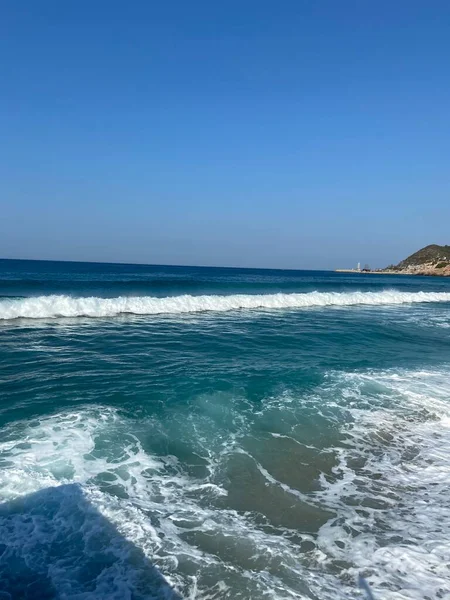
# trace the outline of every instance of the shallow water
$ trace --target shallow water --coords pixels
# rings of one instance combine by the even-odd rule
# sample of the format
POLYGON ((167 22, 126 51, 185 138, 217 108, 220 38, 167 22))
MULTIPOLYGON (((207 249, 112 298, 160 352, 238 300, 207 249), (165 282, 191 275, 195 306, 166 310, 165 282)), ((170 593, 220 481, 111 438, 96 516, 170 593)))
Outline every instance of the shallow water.
POLYGON ((0 591, 17 598, 344 598, 361 597, 355 582, 360 573, 367 579, 376 597, 388 599, 443 598, 450 594, 450 498, 447 484, 450 461, 450 283, 449 279, 308 272, 0 261, 0 591))

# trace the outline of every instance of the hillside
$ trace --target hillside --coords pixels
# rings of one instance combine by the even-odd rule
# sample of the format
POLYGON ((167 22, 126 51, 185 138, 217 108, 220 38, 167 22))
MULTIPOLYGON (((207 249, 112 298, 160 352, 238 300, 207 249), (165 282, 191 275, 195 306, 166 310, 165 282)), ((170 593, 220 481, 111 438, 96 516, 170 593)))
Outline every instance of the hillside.
POLYGON ((389 267, 388 271, 407 274, 428 275, 439 275, 450 276, 450 245, 439 245, 433 244, 425 247, 414 253, 395 266, 389 267))
POLYGON ((420 266, 426 264, 432 264, 436 266, 441 263, 446 263, 450 265, 450 245, 445 245, 443 246, 434 244, 425 247, 406 258, 397 265, 397 268, 403 268, 415 266, 420 266))

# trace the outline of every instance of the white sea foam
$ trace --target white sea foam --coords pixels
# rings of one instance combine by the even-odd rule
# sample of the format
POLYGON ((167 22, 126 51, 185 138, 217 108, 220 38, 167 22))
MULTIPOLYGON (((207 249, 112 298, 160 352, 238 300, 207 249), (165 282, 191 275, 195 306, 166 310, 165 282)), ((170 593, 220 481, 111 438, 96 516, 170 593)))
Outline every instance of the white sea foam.
POLYGON ((358 597, 354 585, 357 574, 364 573, 377 597, 389 600, 440 599, 450 594, 450 499, 447 488, 450 465, 450 382, 447 371, 395 371, 331 374, 312 395, 300 398, 288 393, 264 400, 257 410, 243 399, 199 398, 200 414, 180 413, 180 407, 168 416, 167 422, 128 420, 109 407, 84 407, 28 422, 12 424, 3 430, 0 445, 0 500, 6 502, 47 489, 64 490, 64 484, 76 484, 96 513, 87 512, 81 527, 77 498, 64 491, 56 516, 42 514, 37 506, 32 520, 17 515, 0 521, 0 540, 34 571, 46 560, 53 587, 68 598, 154 598, 151 594, 138 595, 139 566, 130 562, 126 540, 141 549, 186 598, 212 599, 237 597, 236 590, 247 590, 245 597, 345 599, 358 597), (236 476, 228 467, 235 458, 248 459, 233 485, 258 484, 255 474, 263 479, 258 494, 273 491, 281 502, 272 509, 288 519, 298 500, 329 510, 333 517, 315 533, 302 533, 288 525, 262 527, 249 512, 227 508, 228 480, 236 476), (321 490, 310 492, 296 491, 295 476, 309 456, 308 450, 335 454, 334 468, 321 476, 321 490), (156 435, 160 427, 164 437, 189 449, 196 463, 204 461, 207 475, 191 475, 174 455, 154 456, 140 441, 156 435), (117 560, 96 579, 94 588, 85 594, 77 579, 78 564, 89 566, 92 537, 96 549, 117 556, 117 560), (328 448, 329 436, 306 445, 303 425, 309 414, 322 414, 338 433, 339 443, 328 448), (58 528, 75 541, 80 530, 86 554, 60 557, 52 555, 52 544, 59 542, 58 528), (232 412, 232 426, 223 428, 224 411, 232 412), (113 524, 118 534, 102 534, 105 522, 113 524), (299 539, 310 545, 308 551, 300 551, 299 539))
MULTIPOLYGON (((306 600, 307 596, 296 590, 297 584, 302 587, 306 574, 294 556, 295 546, 281 537, 255 528, 251 520, 235 511, 217 508, 205 498, 226 495, 223 486, 185 475, 174 457, 154 458, 142 450, 139 440, 130 430, 131 423, 119 417, 114 409, 86 407, 77 411, 61 413, 29 423, 12 424, 4 432, 5 440, 0 443, 0 537, 4 546, 34 572, 40 572, 44 564, 54 589, 69 599, 98 600, 136 597, 148 600, 172 600, 171 587, 154 585, 136 557, 130 561, 130 544, 142 552, 186 598, 199 599, 233 598, 235 588, 248 590, 249 597, 267 597, 306 600), (115 558, 95 579, 80 583, 77 571, 89 572, 90 561, 97 561, 99 552, 115 558), (9 503, 20 497, 24 498, 22 508, 26 513, 4 517, 1 512, 1 501, 9 503), (280 561, 285 563, 283 569, 296 584, 292 589, 270 572, 279 568, 280 561), (59 555, 53 548, 73 539, 74 545, 59 555), (208 538, 213 543, 209 552, 200 547, 208 538), (197 573, 202 573, 201 586, 197 585, 197 573), (262 560, 268 571, 257 567, 262 560), (81 554, 78 547, 80 534, 82 539, 81 554)), ((312 575, 317 585, 333 588, 327 577, 312 575)), ((210 458, 209 468, 213 472, 218 456, 210 458)))
POLYGON ((345 563, 351 565, 347 572, 350 578, 363 571, 373 587, 376 597, 397 600, 450 597, 450 500, 448 492, 448 479, 450 467, 450 387, 448 371, 388 371, 367 373, 346 373, 334 376, 329 389, 352 416, 354 422, 347 427, 348 448, 335 448, 340 463, 334 470, 335 478, 322 478, 323 491, 318 494, 326 505, 337 511, 337 516, 320 529, 318 541, 324 556, 324 564, 345 563))
POLYGON ((186 295, 159 298, 150 296, 105 298, 95 297, 75 297, 64 295, 54 295, 15 299, 4 299, 0 301, 0 320, 21 318, 42 319, 65 317, 111 317, 123 314, 147 315, 210 312, 223 312, 244 309, 299 309, 311 307, 348 306, 362 305, 367 306, 394 305, 414 303, 429 303, 450 302, 450 292, 404 292, 392 290, 377 292, 314 292, 306 293, 251 295, 202 295, 198 296, 186 295))

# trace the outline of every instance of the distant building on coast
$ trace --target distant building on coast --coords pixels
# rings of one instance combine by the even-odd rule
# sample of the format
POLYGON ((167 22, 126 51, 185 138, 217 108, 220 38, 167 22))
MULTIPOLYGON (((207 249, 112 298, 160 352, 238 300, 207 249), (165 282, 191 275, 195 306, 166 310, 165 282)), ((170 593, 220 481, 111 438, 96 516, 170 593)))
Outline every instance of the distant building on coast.
POLYGON ((372 272, 368 264, 364 264, 364 268, 361 268, 361 264, 362 263, 358 262, 356 268, 344 269, 336 269, 336 272, 347 273, 361 273, 372 272))

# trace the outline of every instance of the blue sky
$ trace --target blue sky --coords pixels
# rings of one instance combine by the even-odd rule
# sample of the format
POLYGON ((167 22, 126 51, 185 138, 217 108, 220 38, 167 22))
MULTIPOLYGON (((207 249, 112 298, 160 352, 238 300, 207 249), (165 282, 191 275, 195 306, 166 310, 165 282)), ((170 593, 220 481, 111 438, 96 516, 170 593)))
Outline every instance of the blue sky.
POLYGON ((302 268, 342 268, 359 261, 378 267, 396 261, 428 243, 450 243, 450 2, 405 0, 372 2, 340 0, 189 2, 46 1, 4 1, 0 23, 1 64, 0 125, 1 257, 302 268))

